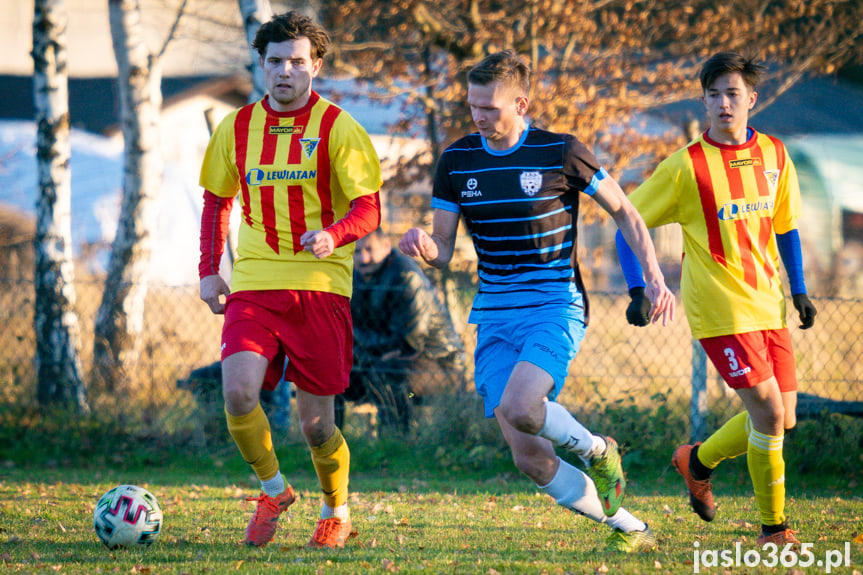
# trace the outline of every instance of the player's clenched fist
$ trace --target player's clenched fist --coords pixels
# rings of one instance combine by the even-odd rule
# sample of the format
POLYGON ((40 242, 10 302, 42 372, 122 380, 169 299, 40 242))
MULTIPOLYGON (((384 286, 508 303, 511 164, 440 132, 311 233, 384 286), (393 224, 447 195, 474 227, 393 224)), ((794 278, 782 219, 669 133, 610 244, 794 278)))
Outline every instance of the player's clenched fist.
POLYGON ((306 231, 301 237, 300 240, 305 251, 312 253, 318 259, 326 257, 332 254, 335 248, 333 237, 327 232, 322 230, 306 231))
POLYGON ((425 231, 420 228, 410 228, 398 243, 400 251, 406 255, 413 257, 422 257, 426 262, 436 259, 438 255, 438 249, 437 245, 429 235, 425 231))

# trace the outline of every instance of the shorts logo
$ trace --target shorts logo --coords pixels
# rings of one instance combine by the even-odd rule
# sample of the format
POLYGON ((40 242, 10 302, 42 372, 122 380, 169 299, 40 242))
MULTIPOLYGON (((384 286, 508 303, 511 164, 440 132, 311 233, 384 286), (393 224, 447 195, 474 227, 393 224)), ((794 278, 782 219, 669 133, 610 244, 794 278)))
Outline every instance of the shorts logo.
POLYGON ((560 359, 557 353, 546 345, 539 343, 533 343, 533 347, 547 354, 556 359, 560 359))
POLYGON ((300 141, 304 153, 307 159, 311 159, 320 141, 320 138, 301 138, 300 141))
POLYGON ((527 195, 532 197, 540 191, 542 183, 542 174, 537 171, 528 171, 520 173, 520 182, 523 192, 527 195))
POLYGON ((284 135, 301 134, 304 130, 304 126, 269 126, 269 135, 284 135))

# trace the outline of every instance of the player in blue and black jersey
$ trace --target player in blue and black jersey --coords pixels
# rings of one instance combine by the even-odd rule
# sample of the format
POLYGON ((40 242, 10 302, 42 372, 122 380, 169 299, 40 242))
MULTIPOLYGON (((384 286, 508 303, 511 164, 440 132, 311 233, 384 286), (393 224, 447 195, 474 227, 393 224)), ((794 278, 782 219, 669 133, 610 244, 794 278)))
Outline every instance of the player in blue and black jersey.
POLYGON ((452 258, 459 220, 463 216, 477 252, 480 284, 468 321, 478 325, 475 358, 475 385, 485 404, 485 416, 497 420, 518 468, 561 505, 613 528, 608 546, 625 551, 652 549, 656 540, 646 524, 621 507, 625 492, 625 481, 615 440, 591 433, 555 400, 561 389, 587 327, 588 303, 577 265, 577 224, 580 193, 590 196, 614 219, 644 267, 651 321, 674 319, 674 297, 665 285, 646 226, 623 192, 584 144, 571 135, 552 133, 529 125, 526 118, 529 104, 530 69, 523 59, 508 49, 485 58, 468 72, 468 101, 478 132, 454 142, 442 155, 436 169, 433 192, 433 234, 414 227, 400 240, 399 249, 436 267, 444 267, 452 258), (588 468, 588 475, 556 456, 555 447, 577 454, 588 468))

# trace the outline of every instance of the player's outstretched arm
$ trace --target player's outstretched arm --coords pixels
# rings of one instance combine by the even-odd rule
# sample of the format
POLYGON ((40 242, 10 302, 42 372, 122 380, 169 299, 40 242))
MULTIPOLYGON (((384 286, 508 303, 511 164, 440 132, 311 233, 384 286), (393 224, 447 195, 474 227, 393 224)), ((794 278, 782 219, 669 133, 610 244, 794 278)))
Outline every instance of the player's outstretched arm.
POLYGON ((675 297, 666 285, 656 257, 654 246, 645 223, 616 181, 609 177, 601 181, 593 197, 612 217, 629 245, 643 267, 645 280, 644 295, 653 303, 648 314, 652 323, 662 320, 663 326, 674 319, 675 311, 675 297))
POLYGON ((402 253, 411 257, 420 257, 428 264, 438 268, 446 266, 452 259, 460 214, 436 208, 433 217, 433 233, 430 235, 421 228, 412 228, 406 232, 399 242, 399 248, 402 253))

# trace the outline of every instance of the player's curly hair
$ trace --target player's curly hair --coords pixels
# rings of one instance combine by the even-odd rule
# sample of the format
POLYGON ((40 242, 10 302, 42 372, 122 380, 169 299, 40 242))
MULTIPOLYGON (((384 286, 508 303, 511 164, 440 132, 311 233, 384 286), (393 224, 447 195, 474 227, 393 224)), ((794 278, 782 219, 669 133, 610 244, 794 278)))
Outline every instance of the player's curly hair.
POLYGON ((331 42, 330 37, 324 28, 312 21, 309 17, 294 11, 290 11, 273 17, 261 26, 257 32, 252 45, 263 58, 266 54, 268 43, 277 43, 302 37, 308 38, 311 44, 311 56, 313 60, 324 57, 331 42))
POLYGON ((481 86, 485 86, 495 82, 500 82, 518 88, 525 96, 529 95, 531 71, 527 60, 510 48, 485 57, 468 71, 468 82, 481 86))
POLYGON ((702 66, 699 76, 702 88, 705 92, 720 76, 730 73, 736 72, 740 73, 744 82, 751 90, 755 90, 765 66, 755 62, 754 57, 747 57, 735 52, 719 52, 710 57, 702 66))

